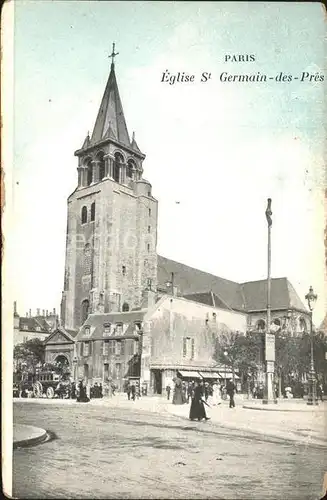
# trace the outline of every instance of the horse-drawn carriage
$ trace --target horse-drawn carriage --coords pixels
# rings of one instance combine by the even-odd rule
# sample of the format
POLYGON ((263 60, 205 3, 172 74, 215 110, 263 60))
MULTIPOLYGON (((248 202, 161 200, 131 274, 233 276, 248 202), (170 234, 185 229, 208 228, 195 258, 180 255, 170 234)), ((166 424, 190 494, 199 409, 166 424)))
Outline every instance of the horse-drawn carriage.
POLYGON ((46 397, 50 399, 55 397, 64 398, 70 397, 71 383, 68 376, 63 376, 53 371, 41 371, 34 373, 22 373, 20 382, 16 382, 15 385, 18 385, 20 390, 20 394, 23 395, 29 392, 33 394, 34 397, 39 398, 46 397))

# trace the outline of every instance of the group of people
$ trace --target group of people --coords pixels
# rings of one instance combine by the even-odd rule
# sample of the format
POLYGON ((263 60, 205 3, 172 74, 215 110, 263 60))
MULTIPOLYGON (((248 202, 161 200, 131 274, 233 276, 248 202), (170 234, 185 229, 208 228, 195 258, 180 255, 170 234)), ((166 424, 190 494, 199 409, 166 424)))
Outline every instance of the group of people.
POLYGON ((137 397, 138 400, 140 396, 140 390, 139 385, 133 384, 132 384, 128 382, 126 389, 126 391, 128 399, 129 400, 135 401, 137 397))
MULTIPOLYGON (((226 386, 221 386, 216 380, 212 383, 200 381, 185 382, 178 378, 175 378, 172 402, 174 404, 183 404, 188 403, 191 399, 190 420, 197 418, 200 420, 206 418, 204 405, 213 406, 220 405, 223 395, 226 394, 229 396, 229 407, 234 409, 235 405, 234 397, 236 390, 235 384, 231 381, 227 382, 226 386)), ((171 388, 168 384, 166 388, 167 399, 170 400, 171 388)))

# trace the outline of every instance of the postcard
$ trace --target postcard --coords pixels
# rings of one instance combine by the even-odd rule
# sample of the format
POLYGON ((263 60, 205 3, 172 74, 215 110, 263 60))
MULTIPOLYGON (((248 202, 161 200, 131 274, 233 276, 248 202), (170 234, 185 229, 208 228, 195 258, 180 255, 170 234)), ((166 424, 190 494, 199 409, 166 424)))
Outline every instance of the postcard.
POLYGON ((319 499, 325 494, 327 360, 326 283, 326 71, 326 12, 320 3, 43 1, 18 0, 4 4, 2 24, 3 264, 2 392, 4 493, 11 498, 176 498, 319 499))

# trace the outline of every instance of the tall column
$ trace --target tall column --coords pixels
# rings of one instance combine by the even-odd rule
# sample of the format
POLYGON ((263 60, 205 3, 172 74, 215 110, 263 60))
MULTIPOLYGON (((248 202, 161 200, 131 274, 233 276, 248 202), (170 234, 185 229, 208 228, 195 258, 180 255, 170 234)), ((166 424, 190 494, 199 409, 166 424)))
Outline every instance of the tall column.
POLYGON ((120 181, 122 184, 126 184, 126 165, 125 163, 121 163, 120 166, 120 181))
POLYGON ((275 396, 274 385, 274 380, 275 348, 275 335, 271 333, 271 231, 272 221, 271 200, 269 197, 266 212, 266 216, 268 224, 268 244, 267 246, 268 254, 267 288, 267 321, 265 339, 265 350, 266 372, 266 380, 265 393, 263 401, 264 404, 277 403, 275 396))
POLYGON ((78 173, 78 188, 84 187, 83 186, 83 169, 82 167, 78 167, 77 169, 78 173))
POLYGON ((113 178, 113 164, 114 158, 112 155, 108 154, 104 156, 106 163, 106 165, 105 176, 111 179, 113 178))

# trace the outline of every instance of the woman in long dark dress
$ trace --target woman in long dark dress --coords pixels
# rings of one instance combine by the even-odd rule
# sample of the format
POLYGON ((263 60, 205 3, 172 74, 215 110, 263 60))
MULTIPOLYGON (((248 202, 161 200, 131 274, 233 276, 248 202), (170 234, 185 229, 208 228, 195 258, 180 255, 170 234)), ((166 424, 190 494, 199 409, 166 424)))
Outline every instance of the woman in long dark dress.
POLYGON ((201 421, 202 419, 209 420, 209 419, 206 415, 203 400, 202 401, 203 395, 203 389, 199 384, 197 381, 192 395, 192 399, 191 403, 190 412, 189 416, 190 420, 196 420, 201 421))

